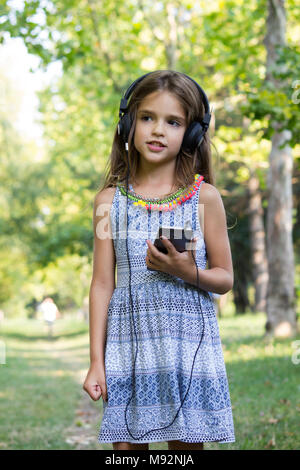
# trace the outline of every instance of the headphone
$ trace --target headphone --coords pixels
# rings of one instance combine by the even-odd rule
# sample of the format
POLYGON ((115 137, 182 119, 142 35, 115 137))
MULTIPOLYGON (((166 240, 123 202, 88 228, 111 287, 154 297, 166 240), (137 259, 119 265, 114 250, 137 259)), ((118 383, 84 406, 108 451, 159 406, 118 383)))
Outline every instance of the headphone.
MULTIPOLYGON (((190 124, 184 135, 181 148, 192 154, 201 144, 205 134, 209 126, 211 115, 209 108, 209 103, 206 95, 204 91, 197 82, 187 75, 182 73, 186 77, 190 79, 198 88, 205 110, 205 114, 203 118, 198 121, 195 121, 190 124)), ((140 77, 132 83, 125 93, 120 103, 119 114, 118 133, 122 138, 124 142, 128 147, 128 141, 129 133, 133 123, 131 115, 128 112, 128 100, 134 89, 144 78, 153 73, 151 72, 140 77)), ((128 150, 127 146, 126 150, 128 150)))
MULTIPOLYGON (((128 112, 128 100, 134 89, 144 78, 154 72, 150 72, 140 77, 131 84, 121 99, 119 111, 118 134, 122 139, 124 143, 127 156, 127 177, 126 175, 127 211, 126 216, 127 226, 126 239, 127 257, 129 268, 129 288, 131 307, 131 314, 136 340, 136 349, 132 379, 135 374, 135 366, 138 349, 138 342, 133 313, 133 308, 131 288, 131 268, 128 247, 128 187, 129 169, 128 146, 128 138, 133 123, 132 118, 128 112)), ((205 114, 203 119, 191 123, 185 132, 182 142, 181 149, 193 153, 195 149, 200 147, 210 122, 211 116, 211 112, 209 109, 209 103, 206 95, 203 89, 192 78, 185 74, 181 73, 192 81, 196 85, 205 108, 205 114)), ((204 320, 199 293, 199 276, 197 264, 192 250, 192 256, 196 267, 197 277, 198 299, 202 317, 202 332, 200 341, 194 356, 190 377, 189 385, 184 398, 173 420, 169 425, 151 430, 138 437, 133 435, 129 429, 127 421, 127 410, 130 402, 133 396, 133 390, 130 398, 127 403, 125 410, 125 419, 127 430, 131 437, 136 440, 143 438, 146 435, 153 431, 167 428, 173 424, 186 398, 191 384, 192 374, 197 353, 202 341, 204 334, 204 320)), ((208 292, 203 290, 203 293, 206 298, 210 298, 208 292)))

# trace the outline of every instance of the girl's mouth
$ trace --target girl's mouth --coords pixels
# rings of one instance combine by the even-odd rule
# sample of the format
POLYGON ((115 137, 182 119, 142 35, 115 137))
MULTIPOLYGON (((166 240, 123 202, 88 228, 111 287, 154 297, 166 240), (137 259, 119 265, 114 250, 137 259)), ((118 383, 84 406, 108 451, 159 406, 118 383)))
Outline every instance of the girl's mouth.
POLYGON ((158 152, 162 151, 165 147, 166 146, 162 146, 157 143, 147 143, 147 145, 150 150, 154 152, 158 152))

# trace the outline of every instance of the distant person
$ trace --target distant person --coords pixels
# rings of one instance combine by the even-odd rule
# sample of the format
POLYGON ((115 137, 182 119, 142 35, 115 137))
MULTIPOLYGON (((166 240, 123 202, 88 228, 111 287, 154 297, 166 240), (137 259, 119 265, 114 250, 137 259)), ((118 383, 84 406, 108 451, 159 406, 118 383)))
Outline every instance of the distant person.
POLYGON ((41 311, 43 315, 43 317, 48 327, 48 336, 52 336, 53 334, 53 326, 56 319, 59 315, 59 312, 57 307, 52 298, 48 297, 44 299, 44 301, 40 304, 39 309, 39 311, 41 311))

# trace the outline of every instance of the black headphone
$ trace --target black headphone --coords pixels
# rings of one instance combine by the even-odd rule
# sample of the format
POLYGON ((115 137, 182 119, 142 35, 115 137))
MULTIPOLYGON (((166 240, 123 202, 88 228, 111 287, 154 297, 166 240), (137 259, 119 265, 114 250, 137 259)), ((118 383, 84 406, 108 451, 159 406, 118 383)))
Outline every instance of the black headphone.
MULTIPOLYGON (((196 148, 200 146, 203 140, 205 134, 209 126, 211 114, 207 97, 204 91, 197 82, 187 75, 182 73, 186 77, 190 79, 198 88, 205 110, 205 114, 202 120, 192 122, 186 130, 183 139, 181 149, 190 153, 194 152, 196 148)), ((132 83, 125 93, 120 103, 119 114, 118 133, 128 148, 128 143, 129 133, 133 123, 131 115, 128 112, 128 100, 137 84, 147 76, 154 72, 150 72, 140 77, 132 83)))
MULTIPOLYGON (((128 181, 130 169, 128 155, 128 139, 130 130, 133 123, 130 115, 128 112, 128 105, 127 101, 136 85, 145 77, 153 72, 151 72, 142 76, 133 82, 127 90, 121 100, 119 114, 118 133, 124 142, 128 161, 126 182, 127 202, 127 212, 126 217, 127 225, 126 242, 128 266, 129 266, 129 288, 131 307, 131 314, 136 340, 136 351, 132 378, 135 374, 135 366, 138 349, 138 343, 137 336, 133 314, 133 307, 131 289, 131 268, 128 247, 128 181)), ((205 114, 202 120, 192 122, 185 132, 182 143, 182 148, 192 153, 195 149, 201 145, 205 134, 209 126, 211 114, 207 97, 203 90, 193 79, 186 75, 182 74, 194 82, 200 92, 205 108, 205 114)), ((192 374, 197 353, 202 341, 204 334, 204 319, 200 300, 199 289, 199 277, 197 264, 192 251, 192 256, 196 267, 197 275, 197 283, 199 304, 202 317, 202 331, 201 338, 194 356, 190 377, 189 385, 181 404, 173 420, 169 425, 151 430, 138 437, 133 435, 129 429, 127 421, 127 410, 130 402, 133 396, 133 390, 130 398, 127 403, 125 411, 125 419, 127 430, 131 437, 137 440, 142 438, 146 435, 155 430, 165 429, 173 424, 187 396, 191 384, 192 374)), ((202 290, 204 297, 209 297, 208 292, 202 290)))

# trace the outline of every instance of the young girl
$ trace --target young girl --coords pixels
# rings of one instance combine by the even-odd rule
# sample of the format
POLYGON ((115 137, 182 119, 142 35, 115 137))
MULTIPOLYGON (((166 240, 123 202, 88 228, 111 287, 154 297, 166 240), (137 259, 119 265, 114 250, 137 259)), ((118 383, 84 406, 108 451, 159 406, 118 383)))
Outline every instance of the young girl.
MULTIPOLYGON (((231 405, 227 377, 212 293, 225 294, 233 287, 233 269, 224 208, 220 194, 213 184, 210 144, 205 100, 196 83, 186 75, 172 70, 160 70, 145 75, 133 86, 129 104, 125 111, 130 120, 116 128, 110 160, 110 168, 102 190, 97 193, 94 202, 94 244, 93 275, 90 290, 90 366, 83 387, 93 400, 103 399, 103 415, 98 442, 112 442, 114 450, 134 450, 149 449, 149 442, 166 441, 170 450, 203 449, 203 442, 214 441, 225 443, 235 442, 231 405), (180 253, 167 238, 161 240, 167 252, 161 253, 154 244, 159 227, 188 227, 193 230, 192 248, 180 253), (199 137, 199 122, 204 133, 197 146, 188 145, 187 129, 199 137), (129 135, 128 146, 124 145, 125 132, 129 135), (115 267, 117 267, 117 285, 115 285, 115 267)), ((122 100, 120 110, 125 107, 122 100)))

